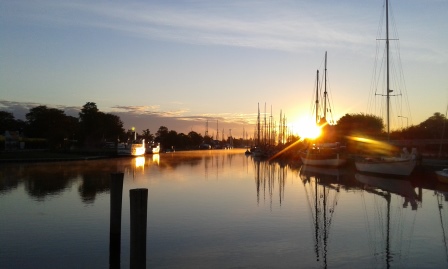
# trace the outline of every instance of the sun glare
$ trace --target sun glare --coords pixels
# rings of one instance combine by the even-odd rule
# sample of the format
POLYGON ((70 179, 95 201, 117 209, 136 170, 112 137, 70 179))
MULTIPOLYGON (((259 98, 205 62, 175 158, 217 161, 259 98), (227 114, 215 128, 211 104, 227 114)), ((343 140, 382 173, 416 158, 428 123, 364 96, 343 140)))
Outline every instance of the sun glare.
POLYGON ((321 129, 315 124, 313 120, 304 118, 300 120, 295 125, 295 130, 298 135, 302 138, 314 139, 320 136, 321 132, 321 129))

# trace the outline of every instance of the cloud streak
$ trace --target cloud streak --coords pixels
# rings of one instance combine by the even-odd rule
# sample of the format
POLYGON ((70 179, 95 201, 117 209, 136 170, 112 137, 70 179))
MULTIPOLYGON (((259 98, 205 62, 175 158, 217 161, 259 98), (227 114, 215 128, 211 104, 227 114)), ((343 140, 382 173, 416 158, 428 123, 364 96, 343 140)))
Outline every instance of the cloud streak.
POLYGON ((322 16, 318 19, 308 10, 306 4, 298 7, 292 5, 290 1, 281 1, 277 3, 259 1, 243 3, 230 1, 222 2, 197 1, 184 3, 180 5, 153 2, 143 3, 128 2, 124 3, 111 2, 35 1, 25 3, 21 2, 13 6, 20 11, 17 15, 26 20, 38 21, 60 26, 83 27, 107 29, 119 32, 123 34, 144 38, 194 44, 233 46, 284 51, 297 51, 301 49, 309 49, 318 46, 326 47, 362 43, 359 33, 363 32, 355 24, 347 28, 346 22, 340 20, 332 22, 322 16))

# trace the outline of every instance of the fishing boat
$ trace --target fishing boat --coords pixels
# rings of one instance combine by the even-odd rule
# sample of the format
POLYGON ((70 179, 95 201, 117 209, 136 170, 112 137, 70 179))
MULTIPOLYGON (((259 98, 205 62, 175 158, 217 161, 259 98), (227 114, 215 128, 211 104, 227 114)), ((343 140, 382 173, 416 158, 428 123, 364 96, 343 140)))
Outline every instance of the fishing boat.
POLYGON ((145 140, 143 139, 139 139, 141 140, 134 140, 129 143, 122 143, 118 144, 117 149, 117 155, 122 156, 141 156, 145 154, 146 150, 145 144, 145 140))
MULTIPOLYGON (((333 167, 337 167, 345 165, 347 161, 345 146, 343 146, 338 142, 334 142, 330 143, 310 143, 306 149, 300 151, 300 157, 304 165, 325 166, 333 167)), ((326 111, 327 113, 327 102, 328 98, 327 89, 327 52, 325 52, 324 92, 323 105, 322 112, 323 110, 323 115, 319 115, 319 70, 317 70, 315 111, 316 113, 316 124, 322 127, 327 128, 324 126, 328 125, 327 120, 326 111)), ((328 135, 325 139, 329 139, 328 135)))
MULTIPOLYGON (((407 149, 403 149, 403 153, 398 157, 393 157, 392 152, 389 152, 387 157, 370 157, 358 158, 355 162, 356 169, 361 172, 367 172, 371 173, 392 175, 401 176, 407 176, 411 174, 417 163, 417 150, 414 148, 411 153, 408 153, 407 149)), ((395 96, 390 88, 389 55, 389 41, 391 40, 389 37, 389 1, 386 0, 385 10, 386 14, 386 70, 386 94, 384 95, 386 98, 386 115, 388 140, 390 140, 390 97, 395 96)), ((382 94, 374 94, 378 96, 382 94)))

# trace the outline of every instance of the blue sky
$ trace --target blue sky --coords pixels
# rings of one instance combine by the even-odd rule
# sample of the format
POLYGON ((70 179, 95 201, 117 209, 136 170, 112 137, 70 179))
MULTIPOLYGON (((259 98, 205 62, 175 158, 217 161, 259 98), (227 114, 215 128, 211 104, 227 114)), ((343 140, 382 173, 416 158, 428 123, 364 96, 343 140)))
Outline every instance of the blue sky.
MULTIPOLYGON (((127 128, 134 126, 139 130, 148 128, 154 133, 162 125, 179 132, 195 131, 204 134, 207 120, 209 121, 209 134, 232 130, 233 136, 241 136, 243 128, 252 136, 257 115, 257 102, 263 113, 265 105, 269 114, 272 106, 273 118, 277 123, 281 111, 286 115, 288 123, 297 126, 300 119, 311 115, 317 68, 322 70, 325 51, 328 51, 328 84, 334 122, 347 113, 369 113, 372 79, 379 23, 384 0, 294 1, 69 1, 62 0, 13 1, 0 0, 0 109, 13 112, 18 119, 31 107, 38 105, 60 108, 76 115, 76 111, 87 102, 95 102, 101 111, 119 114, 127 128)), ((406 105, 394 110, 392 129, 419 123, 437 112, 444 113, 448 102, 448 0, 392 0, 392 15, 400 41, 390 41, 400 45, 400 58, 404 73, 406 105)))

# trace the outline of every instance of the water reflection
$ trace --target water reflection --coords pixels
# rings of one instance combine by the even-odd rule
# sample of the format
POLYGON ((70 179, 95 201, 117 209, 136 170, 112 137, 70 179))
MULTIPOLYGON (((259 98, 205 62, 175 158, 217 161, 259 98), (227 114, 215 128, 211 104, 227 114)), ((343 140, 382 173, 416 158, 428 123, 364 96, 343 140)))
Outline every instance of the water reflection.
POLYGON ((448 186, 442 185, 438 187, 443 190, 438 191, 434 191, 437 198, 438 208, 440 220, 441 231, 444 250, 447 263, 448 263, 448 242, 447 244, 448 239, 447 235, 448 229, 448 209, 447 211, 448 203, 448 186))
POLYGON ((285 179, 287 176, 287 171, 286 167, 274 162, 260 161, 259 159, 253 158, 253 162, 254 166, 257 198, 257 205, 260 201, 260 192, 262 192, 263 201, 266 201, 266 196, 268 196, 270 207, 272 210, 272 203, 276 182, 278 187, 278 196, 280 207, 284 198, 285 179))
MULTIPOLYGON (((106 268, 108 236, 108 197, 110 173, 125 172, 125 190, 136 187, 151 188, 148 221, 148 267, 174 268, 183 266, 188 268, 209 267, 291 268, 299 264, 302 268, 331 267, 349 268, 364 267, 442 267, 448 265, 447 231, 448 185, 437 185, 428 174, 421 174, 422 179, 398 180, 356 173, 349 168, 332 169, 257 160, 241 152, 213 151, 200 151, 185 153, 156 154, 138 158, 121 158, 105 160, 41 164, 0 164, 0 210, 3 214, 0 236, 8 247, 0 247, 9 266, 22 259, 22 255, 28 255, 23 259, 33 263, 33 251, 23 251, 24 246, 33 249, 48 249, 39 253, 48 257, 67 257, 58 253, 62 242, 78 242, 78 244, 63 244, 69 248, 59 252, 82 253, 89 268, 106 268), (31 244, 28 239, 37 235, 27 227, 29 222, 46 233, 38 243, 31 244), (97 267, 88 265, 98 257, 106 261, 97 267), (92 252, 84 251, 86 241, 91 239, 92 252), (45 231, 46 226, 48 230, 61 228, 56 236, 51 231, 45 231), (21 239, 17 236, 21 233, 29 233, 21 239), (18 207, 24 214, 14 214, 18 207), (56 220, 47 216, 62 216, 56 220), (416 217, 423 212, 423 220, 416 217), (422 203, 425 192, 425 203, 426 209, 422 203), (97 231, 104 231, 104 235, 99 235, 97 231), (47 199, 55 196, 59 199, 47 199)), ((120 263, 128 265, 128 251, 122 251, 120 263)), ((128 240, 122 240, 122 249, 129 249, 128 240)), ((123 221, 123 231, 129 231, 128 223, 123 221)), ((123 206, 124 215, 128 214, 129 206, 123 206)), ((129 198, 123 194, 123 202, 129 198)), ((41 266, 50 268, 49 263, 41 266)))
MULTIPOLYGON (((109 189, 109 178, 110 174, 123 169, 119 167, 126 167, 126 160, 124 159, 118 159, 116 160, 82 161, 51 163, 13 164, 7 164, 0 166, 0 186, 2 186, 2 191, 0 195, 7 193, 12 189, 23 185, 27 194, 37 201, 43 201, 50 197, 61 195, 65 191, 69 189, 74 185, 77 185, 79 194, 83 202, 88 203, 92 203, 98 193, 107 192, 109 189)), ((130 159, 127 159, 128 164, 127 166, 131 166, 130 159)))
POLYGON ((412 243, 416 212, 421 201, 421 197, 418 196, 410 182, 406 180, 359 174, 355 174, 355 178, 364 185, 363 189, 367 192, 373 195, 373 202, 365 202, 369 198, 363 195, 363 201, 366 207, 366 229, 369 235, 369 245, 379 265, 383 263, 389 269, 393 263, 403 266, 409 257, 410 244, 412 243), (408 209, 409 204, 411 204, 411 213, 408 209), (374 208, 367 208, 369 204, 374 208))
POLYGON ((300 172, 300 176, 304 185, 314 229, 314 249, 317 262, 322 262, 323 268, 327 268, 328 263, 327 258, 328 248, 328 244, 333 215, 337 207, 340 190, 340 178, 344 171, 337 168, 318 168, 310 166, 302 166, 300 172))

